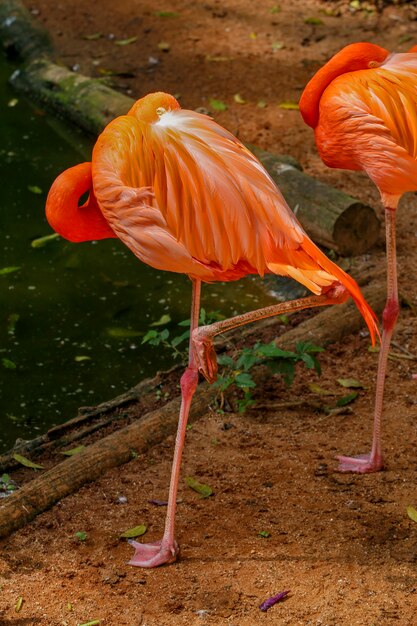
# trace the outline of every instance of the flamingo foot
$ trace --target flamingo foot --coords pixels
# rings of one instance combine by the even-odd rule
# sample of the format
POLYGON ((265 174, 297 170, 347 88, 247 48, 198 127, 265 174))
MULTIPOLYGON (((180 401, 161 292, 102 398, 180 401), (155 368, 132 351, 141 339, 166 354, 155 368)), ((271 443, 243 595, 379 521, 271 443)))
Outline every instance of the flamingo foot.
POLYGON ((381 454, 375 454, 369 453, 352 457, 344 456, 338 456, 336 457, 339 462, 338 471, 342 472, 365 473, 373 473, 381 470, 383 466, 383 460, 381 454))
POLYGON ((168 544, 162 540, 151 543, 140 543, 130 539, 129 542, 135 549, 135 553, 131 560, 127 563, 130 565, 147 568, 151 568, 170 563, 175 561, 179 552, 179 546, 175 540, 172 544, 168 544))

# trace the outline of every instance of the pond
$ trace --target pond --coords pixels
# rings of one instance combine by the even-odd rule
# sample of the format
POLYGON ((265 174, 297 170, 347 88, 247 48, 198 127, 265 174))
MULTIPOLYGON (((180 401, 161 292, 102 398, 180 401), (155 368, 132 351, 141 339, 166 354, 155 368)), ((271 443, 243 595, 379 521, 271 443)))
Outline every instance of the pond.
MULTIPOLYGON (((10 448, 18 436, 28 440, 51 426, 76 416, 78 406, 93 405, 118 395, 145 377, 152 376, 159 369, 166 369, 175 362, 172 353, 164 349, 141 344, 141 336, 147 332, 151 323, 169 314, 171 336, 180 335, 184 329, 177 324, 189 316, 191 288, 186 276, 157 271, 142 264, 117 240, 73 244, 59 238, 35 248, 31 242, 52 233, 44 215, 45 196, 56 175, 67 167, 89 159, 92 141, 45 112, 32 106, 8 87, 7 80, 12 70, 4 61, 0 61, 0 94, 1 122, 0 168, 2 173, 2 192, 0 200, 0 216, 3 241, 0 262, 1 313, 0 318, 0 392, 2 403, 0 418, 0 451, 10 448)), ((202 306, 208 311, 215 310, 227 316, 275 302, 273 294, 257 276, 232 283, 203 286, 202 306)))

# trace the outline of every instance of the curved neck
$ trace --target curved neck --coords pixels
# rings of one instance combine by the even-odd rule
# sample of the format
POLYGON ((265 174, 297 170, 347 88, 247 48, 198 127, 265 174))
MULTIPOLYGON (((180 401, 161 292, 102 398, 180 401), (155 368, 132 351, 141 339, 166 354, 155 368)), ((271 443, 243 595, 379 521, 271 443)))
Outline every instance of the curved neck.
POLYGON ((389 52, 377 45, 365 43, 357 43, 345 47, 335 55, 321 68, 317 72, 309 82, 304 90, 299 103, 300 111, 304 120, 310 127, 314 128, 317 126, 319 118, 319 108, 320 100, 325 90, 330 84, 334 80, 339 76, 349 72, 368 69, 378 67, 388 56, 389 52))
POLYGON ((91 171, 91 163, 87 162, 65 170, 54 182, 49 192, 46 203, 46 217, 51 227, 64 238, 74 242, 89 241, 117 237, 105 219, 99 207, 93 191, 91 171), (88 200, 80 207, 79 200, 85 192, 89 192, 88 200))

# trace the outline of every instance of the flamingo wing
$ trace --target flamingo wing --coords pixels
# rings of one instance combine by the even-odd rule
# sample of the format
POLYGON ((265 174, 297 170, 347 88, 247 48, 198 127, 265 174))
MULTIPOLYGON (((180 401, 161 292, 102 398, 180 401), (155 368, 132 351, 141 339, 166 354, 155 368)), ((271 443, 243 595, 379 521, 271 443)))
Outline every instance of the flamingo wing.
POLYGON ((146 123, 132 115, 123 116, 110 123, 97 141, 93 155, 93 172, 94 190, 104 215, 116 233, 138 257, 154 267, 187 273, 205 280, 227 280, 251 273, 273 272, 293 277, 316 293, 335 281, 335 275, 328 270, 328 260, 315 246, 307 252, 304 245, 306 235, 272 180, 257 159, 234 136, 207 117, 191 111, 179 109, 163 113, 155 123, 146 123))
POLYGON ((335 79, 323 93, 320 103, 320 122, 316 129, 316 137, 318 148, 325 163, 330 166, 351 169, 364 169, 385 195, 395 195, 417 189, 417 53, 392 54, 379 68, 362 70, 344 74, 335 79))

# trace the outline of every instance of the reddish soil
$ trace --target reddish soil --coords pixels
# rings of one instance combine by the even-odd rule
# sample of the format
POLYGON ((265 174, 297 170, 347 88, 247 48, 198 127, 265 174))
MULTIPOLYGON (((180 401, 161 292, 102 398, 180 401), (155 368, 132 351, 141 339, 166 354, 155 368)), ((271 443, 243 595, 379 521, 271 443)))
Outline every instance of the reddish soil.
MULTIPOLYGON (((399 282, 404 305, 392 349, 397 355, 390 360, 384 414, 385 470, 365 476, 336 473, 335 453, 360 453, 369 449, 377 355, 368 351, 369 339, 362 332, 328 348, 321 356, 322 378, 301 368, 290 390, 276 377, 266 376, 255 392, 259 404, 244 414, 208 412, 188 433, 182 472, 212 486, 215 495, 203 500, 181 481, 176 535, 183 550, 177 563, 149 571, 126 566, 133 549, 117 537, 123 530, 142 523, 148 526, 147 542, 161 537, 165 509, 151 505, 149 499, 166 499, 174 437, 70 496, 2 543, 0 570, 0 625, 73 626, 94 620, 109 626, 185 626, 201 624, 248 626, 259 624, 351 626, 414 625, 417 606, 417 524, 407 517, 406 506, 417 505, 416 381, 410 375, 417 370, 417 293, 415 282, 417 221, 415 195, 403 199, 398 218, 399 282), (357 377, 365 386, 344 414, 328 414, 315 405, 332 405, 347 392, 337 382, 337 378, 357 377), (288 597, 264 614, 258 607, 267 597, 290 588, 288 597), (317 396, 308 389, 312 381, 333 392, 335 396, 317 396), (276 410, 274 403, 304 399, 307 405, 276 410), (85 542, 73 536, 81 530, 87 533, 85 542), (20 611, 14 610, 19 597, 24 598, 20 611)), ((387 8, 381 13, 349 8, 349 3, 300 0, 279 3, 242 0, 195 2, 175 0, 158 5, 130 0, 102 0, 98 3, 35 0, 27 5, 51 34, 59 59, 86 74, 99 75, 112 70, 114 86, 136 97, 157 89, 179 94, 184 107, 210 109, 217 120, 248 142, 277 153, 288 153, 300 160, 306 171, 379 207, 378 192, 363 174, 327 170, 315 151, 312 131, 303 124, 298 111, 278 108, 282 101, 297 101, 309 77, 330 55, 349 42, 367 40, 401 52, 417 41, 417 10, 411 5, 387 8), (210 97, 228 104, 224 112, 213 110, 210 97), (114 42, 133 37, 138 39, 122 47, 114 42), (170 17, 158 15, 154 11, 171 11, 179 15, 170 17), (319 18, 320 24, 305 23, 306 18, 319 18), (169 43, 169 51, 160 50, 160 42, 169 43), (247 104, 240 104, 233 99, 237 93, 247 104)), ((385 272, 383 233, 377 246, 356 262, 361 266, 373 265, 385 272)))

